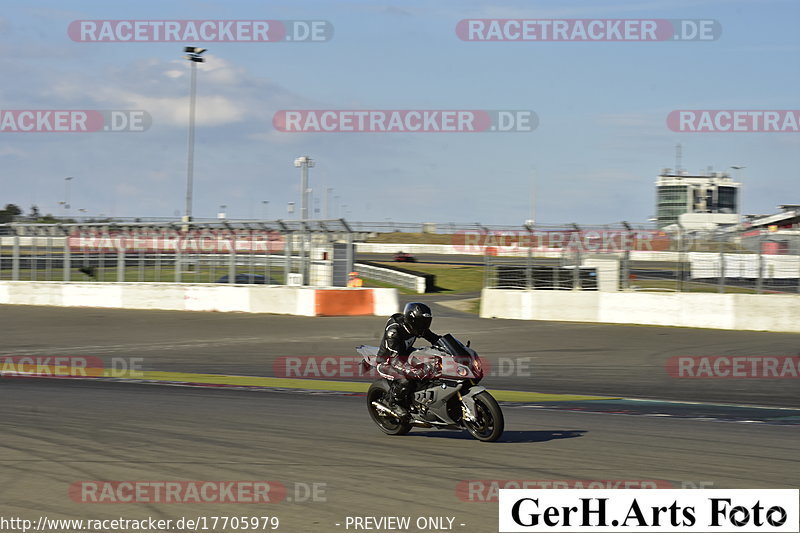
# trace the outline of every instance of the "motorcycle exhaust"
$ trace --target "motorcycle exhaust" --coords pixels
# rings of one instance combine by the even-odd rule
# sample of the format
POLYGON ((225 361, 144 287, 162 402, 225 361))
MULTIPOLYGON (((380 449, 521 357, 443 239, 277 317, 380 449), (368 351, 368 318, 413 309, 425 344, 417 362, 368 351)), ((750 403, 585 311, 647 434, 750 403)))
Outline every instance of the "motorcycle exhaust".
POLYGON ((402 418, 401 414, 396 413, 386 406, 373 400, 372 405, 380 412, 394 416, 396 418, 402 418))

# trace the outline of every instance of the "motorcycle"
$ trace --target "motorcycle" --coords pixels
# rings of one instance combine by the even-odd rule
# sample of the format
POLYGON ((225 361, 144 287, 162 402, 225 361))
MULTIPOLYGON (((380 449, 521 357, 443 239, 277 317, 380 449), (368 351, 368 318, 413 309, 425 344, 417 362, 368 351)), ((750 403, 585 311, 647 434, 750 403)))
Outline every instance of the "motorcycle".
POLYGON ((407 262, 411 263, 416 262, 416 258, 413 256, 404 252, 400 251, 399 253, 394 256, 394 261, 397 262, 407 262))
POLYGON ((367 406, 371 418, 384 433, 391 435, 404 435, 414 427, 446 429, 465 429, 476 439, 486 442, 493 442, 500 438, 504 429, 504 418, 498 403, 484 387, 478 385, 484 375, 481 360, 477 352, 449 334, 442 336, 433 346, 415 349, 409 357, 411 365, 425 365, 432 370, 426 378, 414 381, 415 385, 407 415, 403 416, 393 411, 389 403, 392 376, 381 372, 377 358, 378 347, 364 345, 357 347, 357 351, 363 358, 362 364, 366 368, 374 368, 381 377, 372 384, 367 393, 367 406))

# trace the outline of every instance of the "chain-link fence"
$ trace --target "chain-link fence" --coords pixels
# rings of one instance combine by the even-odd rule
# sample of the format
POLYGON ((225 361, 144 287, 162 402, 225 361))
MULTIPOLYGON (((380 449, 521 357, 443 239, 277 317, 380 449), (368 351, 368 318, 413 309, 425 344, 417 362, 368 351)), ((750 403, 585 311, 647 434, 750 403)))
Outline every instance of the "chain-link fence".
POLYGON ((478 233, 464 237, 464 241, 483 249, 485 256, 485 287, 497 288, 557 290, 611 290, 705 292, 736 293, 800 293, 800 229, 754 229, 742 230, 724 229, 693 231, 684 228, 668 231, 622 224, 600 227, 556 226, 478 233))
POLYGON ((30 281, 170 282, 207 283, 326 285, 345 286, 354 261, 352 231, 343 220, 316 220, 312 221, 276 221, 164 223, 100 224, 0 224, 0 280, 30 281))

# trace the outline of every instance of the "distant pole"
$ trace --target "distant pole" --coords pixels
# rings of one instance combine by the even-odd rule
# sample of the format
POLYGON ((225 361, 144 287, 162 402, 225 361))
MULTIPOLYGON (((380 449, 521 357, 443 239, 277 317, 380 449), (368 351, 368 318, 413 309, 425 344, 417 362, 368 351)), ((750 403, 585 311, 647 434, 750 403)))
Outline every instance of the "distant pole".
POLYGON ((531 196, 531 217, 530 224, 532 227, 535 226, 536 216, 536 193, 537 179, 536 168, 534 168, 532 173, 531 196))
POLYGON ((191 62, 191 75, 190 98, 187 166, 187 185, 185 205, 185 222, 191 221, 192 213, 193 177, 194 151, 195 110, 196 104, 196 64, 205 61, 201 55, 207 49, 195 47, 185 47, 184 51, 187 55, 183 56, 191 62))
MULTIPOLYGON (((308 187, 308 168, 313 167, 315 163, 308 155, 295 158, 294 166, 301 169, 301 220, 309 220, 309 215, 308 211, 310 191, 308 187)), ((308 285, 310 281, 310 264, 311 247, 310 234, 303 228, 301 235, 302 248, 301 253, 301 270, 303 278, 303 285, 308 285)))
POLYGON ((75 178, 71 177, 65 177, 65 200, 64 205, 66 214, 69 215, 70 203, 70 182, 75 178))
POLYGON ((326 194, 324 208, 324 218, 329 220, 330 216, 330 199, 333 188, 327 188, 326 190, 326 194))
POLYGON ((301 169, 301 219, 306 220, 308 219, 308 205, 309 201, 308 194, 308 168, 314 167, 315 163, 309 156, 305 155, 306 156, 301 156, 295 159, 294 166, 301 169))

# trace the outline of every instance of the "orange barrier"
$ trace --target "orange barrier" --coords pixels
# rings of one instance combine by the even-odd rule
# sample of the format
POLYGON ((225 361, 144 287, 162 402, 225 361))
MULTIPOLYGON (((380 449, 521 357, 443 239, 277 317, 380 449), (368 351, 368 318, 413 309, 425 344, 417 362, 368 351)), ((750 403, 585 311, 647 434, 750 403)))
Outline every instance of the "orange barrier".
POLYGON ((316 316, 374 315, 374 297, 372 289, 344 289, 336 290, 326 289, 326 290, 315 290, 315 304, 316 316))

